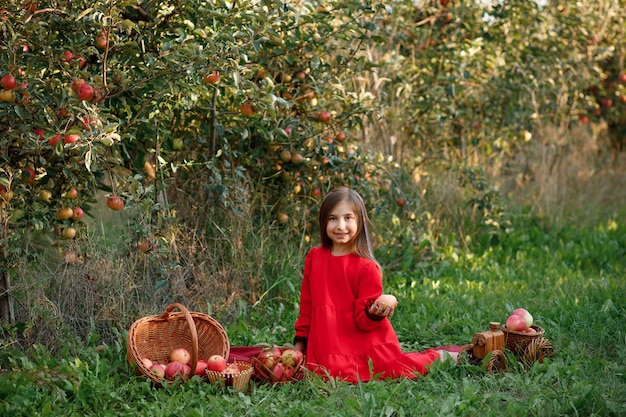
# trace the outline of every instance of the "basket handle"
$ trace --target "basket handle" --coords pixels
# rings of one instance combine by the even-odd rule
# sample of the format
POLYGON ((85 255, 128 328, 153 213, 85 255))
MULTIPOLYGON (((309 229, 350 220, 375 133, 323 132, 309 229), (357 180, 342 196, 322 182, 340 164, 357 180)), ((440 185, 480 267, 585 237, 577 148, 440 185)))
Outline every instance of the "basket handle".
POLYGON ((193 376, 197 365, 198 357, 198 339, 197 330, 193 318, 187 308, 183 305, 179 303, 175 303, 168 306, 163 314, 163 318, 166 320, 170 320, 171 313, 176 309, 180 310, 184 314, 190 329, 192 346, 191 353, 191 358, 189 379, 193 376))

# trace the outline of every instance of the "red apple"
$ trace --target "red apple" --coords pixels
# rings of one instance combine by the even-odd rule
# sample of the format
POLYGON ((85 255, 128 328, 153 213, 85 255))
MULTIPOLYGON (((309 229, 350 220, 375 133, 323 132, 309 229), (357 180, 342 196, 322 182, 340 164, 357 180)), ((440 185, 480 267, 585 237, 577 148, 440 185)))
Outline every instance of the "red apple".
POLYGON ((64 51, 62 54, 66 62, 69 62, 74 59, 74 56, 72 52, 68 51, 64 51))
POLYGON ((165 369, 165 376, 169 379, 174 379, 178 376, 183 378, 187 378, 191 371, 190 367, 187 365, 177 361, 169 362, 165 369))
POLYGON ((78 87, 76 91, 77 96, 80 100, 84 100, 86 101, 91 100, 94 96, 95 91, 93 87, 86 83, 84 83, 78 87))
POLYGON ((588 124, 590 120, 588 116, 584 115, 580 115, 579 117, 579 121, 584 124, 588 124))
POLYGON ((626 83, 626 72, 622 73, 620 73, 618 77, 619 82, 622 83, 626 83))
POLYGON ((205 83, 214 84, 218 82, 219 82, 220 77, 218 71, 213 71, 211 72, 206 74, 204 78, 205 83))
POLYGON ((84 216, 84 212, 82 208, 80 207, 75 207, 74 209, 73 207, 73 212, 72 219, 75 221, 81 221, 84 216))
POLYGON ((34 182, 36 175, 35 171, 33 168, 27 167, 22 173, 22 178, 26 183, 31 184, 34 182))
POLYGON ((313 196, 318 197, 318 198, 322 196, 322 192, 320 188, 314 188, 312 192, 313 196))
POLYGON ((14 193, 12 190, 7 190, 4 185, 0 185, 0 197, 7 203, 13 199, 14 193))
POLYGON ((339 142, 341 143, 345 141, 346 137, 345 133, 341 132, 338 132, 336 135, 335 139, 339 142))
POLYGON ((0 86, 4 89, 8 90, 12 90, 16 88, 17 84, 15 79, 13 75, 11 74, 5 74, 0 80, 0 86))
POLYGON ((281 362, 287 367, 295 367, 298 363, 298 354, 296 350, 294 349, 285 349, 282 353, 280 359, 281 362))
POLYGON ((396 204, 401 207, 404 207, 406 204, 406 200, 403 198, 399 198, 396 200, 396 204))
POLYGON ((221 372, 222 374, 227 375, 236 375, 240 373, 241 371, 240 367, 236 364, 234 363, 229 363, 221 372))
POLYGON ((71 133, 73 134, 68 134, 64 136, 64 143, 67 144, 73 144, 77 142, 80 138, 80 135, 71 133))
POLYGON ((76 188, 72 188, 65 193, 65 198, 70 199, 77 199, 78 197, 78 192, 76 188))
POLYGON ((57 133, 49 139, 48 140, 48 144, 52 146, 56 146, 59 141, 60 141, 61 137, 61 135, 57 133))
POLYGON ((189 364, 189 363, 191 359, 191 355, 187 349, 180 347, 182 348, 177 348, 173 350, 170 354, 170 361, 174 362, 178 362, 184 364, 189 364))
POLYGON ((121 211, 124 206, 124 202, 121 197, 113 195, 108 197, 106 203, 109 208, 116 211, 121 211))
POLYGON ((271 350, 264 350, 258 354, 256 358, 257 358, 259 364, 260 364, 267 369, 272 369, 274 365, 276 360, 274 354, 271 350))
POLYGON ((104 50, 107 46, 108 42, 108 38, 105 30, 102 30, 96 39, 96 47, 101 50, 104 50))
POLYGON ((385 306, 390 306, 393 308, 397 307, 398 302, 397 301, 396 297, 390 294, 382 294, 382 295, 378 297, 377 302, 385 306))
POLYGON ((250 103, 244 103, 243 105, 242 103, 240 110, 242 115, 246 116, 247 117, 251 117, 254 115, 255 111, 253 105, 250 103))
POLYGON ((533 319, 532 315, 525 309, 523 308, 519 308, 514 310, 514 311, 510 314, 519 316, 524 320, 525 324, 525 328, 530 328, 530 327, 533 323, 533 319))
POLYGON ((144 366, 148 369, 149 369, 153 366, 153 362, 148 358, 142 358, 141 361, 144 366))
POLYGON ((277 215, 277 220, 281 223, 287 223, 289 220, 289 218, 288 214, 283 212, 279 212, 277 215))
POLYGON ((317 117, 319 121, 323 122, 327 122, 331 120, 332 116, 330 112, 326 111, 318 111, 317 113, 317 117))
POLYGON ((67 220, 73 217, 73 209, 69 207, 61 207, 57 212, 57 218, 60 220, 67 220))
POLYGON ((164 378, 165 374, 166 366, 162 364, 156 363, 154 363, 149 369, 151 373, 155 375, 160 379, 164 378))
POLYGON ((524 331, 526 327, 525 322, 523 318, 517 315, 512 314, 507 318, 506 322, 506 326, 509 330, 516 331, 520 331, 520 332, 524 331))
POLYGON ((221 372, 225 369, 227 365, 226 361, 224 357, 218 354, 214 354, 208 358, 207 363, 206 361, 207 369, 209 370, 217 372, 221 372))
POLYGON ((276 382, 283 381, 284 373, 287 368, 283 363, 279 362, 275 364, 275 365, 271 370, 271 374, 270 378, 272 382, 276 382))
POLYGON ((194 375, 202 376, 205 375, 207 368, 207 362, 201 359, 200 358, 197 362, 196 369, 195 367, 194 375))

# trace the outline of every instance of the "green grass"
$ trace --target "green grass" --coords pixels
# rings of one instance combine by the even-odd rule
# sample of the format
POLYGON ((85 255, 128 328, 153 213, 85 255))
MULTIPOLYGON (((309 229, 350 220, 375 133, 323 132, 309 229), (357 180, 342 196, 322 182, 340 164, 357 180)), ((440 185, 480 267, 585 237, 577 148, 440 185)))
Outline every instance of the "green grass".
MULTIPOLYGON (((409 273, 387 274, 385 286, 399 297, 400 304, 392 321, 406 350, 419 350, 443 344, 468 344, 474 333, 486 330, 490 321, 504 321, 511 309, 523 306, 531 312, 554 346, 554 356, 542 364, 537 363, 528 370, 514 360, 507 370, 493 375, 465 360, 459 365, 444 363, 435 365, 428 376, 415 381, 401 380, 352 385, 328 382, 313 378, 303 382, 276 387, 260 385, 245 393, 226 391, 198 380, 154 390, 144 378, 134 376, 125 359, 124 331, 120 331, 117 341, 97 348, 101 343, 95 335, 82 346, 68 346, 65 351, 49 352, 38 347, 26 352, 13 351, 9 345, 0 349, 0 416, 211 416, 467 416, 626 416, 626 226, 611 222, 592 228, 577 229, 573 227, 548 232, 529 222, 501 240, 502 244, 419 268, 409 273)), ((296 315, 294 299, 281 304, 274 301, 248 309, 245 316, 229 324, 226 328, 233 346, 264 342, 282 344, 291 341, 293 321, 296 315)))

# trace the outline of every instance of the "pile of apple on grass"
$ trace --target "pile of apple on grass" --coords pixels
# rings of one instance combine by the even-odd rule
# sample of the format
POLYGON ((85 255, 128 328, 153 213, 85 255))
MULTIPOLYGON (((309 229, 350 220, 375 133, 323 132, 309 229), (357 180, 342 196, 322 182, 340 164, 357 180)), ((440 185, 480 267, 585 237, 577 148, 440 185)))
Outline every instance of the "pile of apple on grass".
POLYGON ((228 364, 230 344, 226 333, 221 325, 211 317, 203 313, 189 312, 182 304, 174 304, 167 307, 164 313, 139 319, 131 327, 128 334, 127 347, 128 360, 135 368, 137 374, 149 378, 155 385, 160 386, 175 381, 185 381, 196 375, 212 384, 222 384, 240 391, 246 390, 252 377, 260 383, 283 383, 297 380, 303 377, 305 360, 303 354, 289 346, 277 346, 269 345, 253 349, 247 360, 234 360, 228 364))

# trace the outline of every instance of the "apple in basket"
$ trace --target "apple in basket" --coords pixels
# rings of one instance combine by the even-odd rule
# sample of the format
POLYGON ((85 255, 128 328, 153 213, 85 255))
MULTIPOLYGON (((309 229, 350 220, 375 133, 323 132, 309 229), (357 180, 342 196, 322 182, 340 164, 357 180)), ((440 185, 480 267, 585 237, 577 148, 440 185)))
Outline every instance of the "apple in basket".
POLYGON ((174 379, 179 376, 186 378, 190 375, 191 370, 189 366, 180 362, 174 361, 168 364, 165 368, 165 374, 166 378, 170 379, 174 379))
POLYGON ((510 330, 515 331, 522 332, 526 329, 526 324, 523 318, 517 315, 511 315, 507 318, 506 323, 506 327, 510 330))
POLYGON ((298 351, 294 349, 285 349, 282 353, 280 361, 287 367, 290 368, 295 367, 299 363, 298 359, 299 359, 298 351))
POLYGON ((205 360, 199 359, 198 359, 196 367, 194 373, 194 375, 202 376, 205 375, 207 368, 207 363, 205 360))
POLYGON ((153 363, 149 358, 142 358, 141 361, 144 366, 148 369, 150 369, 152 367, 153 363))
POLYGON ((166 366, 162 364, 156 363, 155 363, 149 368, 151 373, 155 375, 160 379, 164 378, 165 376, 165 372, 166 366))
POLYGON ((170 355, 170 361, 173 362, 178 362, 184 364, 189 364, 190 360, 191 360, 191 356, 188 350, 184 348, 177 348, 173 350, 172 351, 170 355))
POLYGON ((220 372, 225 375, 234 375, 232 376, 239 374, 241 371, 240 367, 237 364, 233 363, 229 363, 224 369, 224 370, 220 372))
POLYGON ((525 328, 530 328, 533 323, 533 317, 526 309, 522 308, 517 308, 510 314, 512 315, 516 315, 524 319, 525 323, 525 328))
POLYGON ((227 366, 226 361, 224 357, 218 354, 215 354, 208 358, 207 363, 207 369, 213 371, 218 372, 222 372, 226 367, 227 366))
POLYGON ((271 374, 270 378, 272 382, 277 382, 284 381, 284 377, 285 371, 288 368, 281 362, 279 362, 275 364, 275 365, 271 370, 271 374))

